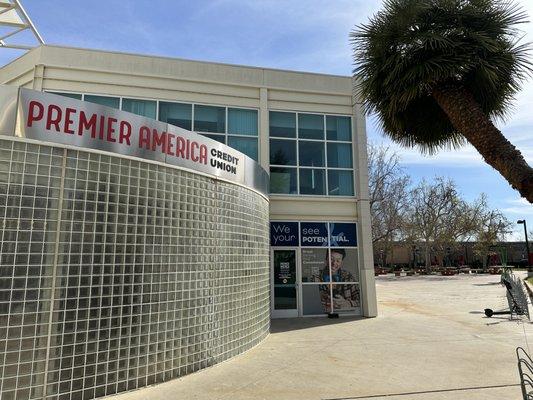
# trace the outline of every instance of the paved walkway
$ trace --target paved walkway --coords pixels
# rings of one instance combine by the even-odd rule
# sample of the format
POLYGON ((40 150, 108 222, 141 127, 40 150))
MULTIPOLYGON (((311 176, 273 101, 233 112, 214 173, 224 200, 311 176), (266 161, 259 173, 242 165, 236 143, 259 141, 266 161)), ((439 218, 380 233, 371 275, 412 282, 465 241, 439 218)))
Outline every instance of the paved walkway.
POLYGON ((485 318, 482 312, 484 308, 505 308, 504 289, 498 284, 500 276, 468 276, 436 277, 380 277, 377 281, 380 317, 372 319, 341 318, 335 321, 322 318, 279 320, 273 321, 271 335, 261 344, 245 354, 206 370, 173 381, 117 396, 112 400, 191 400, 196 399, 249 400, 349 400, 364 399, 409 400, 465 399, 480 400, 521 399, 514 349, 517 345, 526 347, 525 332, 533 348, 533 325, 517 323, 506 318, 485 318))

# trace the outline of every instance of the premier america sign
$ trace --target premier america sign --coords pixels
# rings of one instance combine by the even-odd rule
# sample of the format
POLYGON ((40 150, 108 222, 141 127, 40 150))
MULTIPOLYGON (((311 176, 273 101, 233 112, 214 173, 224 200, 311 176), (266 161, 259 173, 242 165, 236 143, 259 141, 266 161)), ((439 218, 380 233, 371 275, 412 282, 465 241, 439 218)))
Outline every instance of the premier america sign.
MULTIPOLYGON (((257 163, 242 153, 223 144, 185 129, 120 110, 57 95, 21 88, 18 92, 18 99, 14 132, 16 136, 43 141, 111 152, 165 163, 193 170, 219 178, 246 185, 266 194, 268 189, 268 175, 257 163)), ((14 88, 0 87, 0 91, 5 88, 12 92, 14 88)), ((3 126, 1 134, 9 134, 3 126)), ((0 107, 7 102, 0 101, 0 107)))

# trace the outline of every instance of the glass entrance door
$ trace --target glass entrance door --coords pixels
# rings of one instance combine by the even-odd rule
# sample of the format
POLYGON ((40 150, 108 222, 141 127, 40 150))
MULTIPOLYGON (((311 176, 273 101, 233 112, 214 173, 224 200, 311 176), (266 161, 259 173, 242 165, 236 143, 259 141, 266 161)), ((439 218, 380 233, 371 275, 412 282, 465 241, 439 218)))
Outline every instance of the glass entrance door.
POLYGON ((273 274, 272 318, 298 317, 298 309, 299 297, 297 269, 297 253, 296 249, 288 249, 272 249, 272 260, 273 266, 272 270, 273 274))

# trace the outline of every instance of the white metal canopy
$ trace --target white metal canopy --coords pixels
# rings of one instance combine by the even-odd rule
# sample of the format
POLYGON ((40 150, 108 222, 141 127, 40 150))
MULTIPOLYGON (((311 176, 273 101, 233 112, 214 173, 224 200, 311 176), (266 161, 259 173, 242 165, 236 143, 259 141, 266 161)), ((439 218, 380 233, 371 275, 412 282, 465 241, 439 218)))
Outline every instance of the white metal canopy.
POLYGON ((23 50, 29 50, 41 44, 44 44, 44 41, 26 12, 19 0, 0 0, 0 27, 2 30, 0 34, 0 47, 23 50), (37 43, 33 45, 27 44, 27 40, 22 41, 21 33, 29 30, 32 34, 37 43))

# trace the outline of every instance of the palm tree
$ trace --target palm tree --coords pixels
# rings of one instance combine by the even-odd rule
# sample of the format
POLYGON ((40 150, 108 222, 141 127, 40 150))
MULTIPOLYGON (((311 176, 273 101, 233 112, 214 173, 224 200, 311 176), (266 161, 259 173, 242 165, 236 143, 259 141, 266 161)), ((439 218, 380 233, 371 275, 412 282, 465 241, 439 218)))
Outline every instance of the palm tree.
POLYGON ((357 26, 350 34, 354 50, 357 84, 366 112, 375 112, 385 133, 395 141, 405 146, 420 148, 422 152, 433 153, 442 148, 457 148, 467 141, 474 146, 488 164, 495 168, 523 197, 533 204, 533 170, 521 154, 494 125, 493 120, 505 117, 522 81, 533 70, 527 58, 530 47, 517 41, 517 24, 526 23, 526 13, 508 0, 384 0, 383 9, 372 17, 368 23, 357 26))

